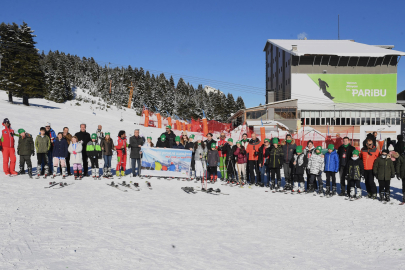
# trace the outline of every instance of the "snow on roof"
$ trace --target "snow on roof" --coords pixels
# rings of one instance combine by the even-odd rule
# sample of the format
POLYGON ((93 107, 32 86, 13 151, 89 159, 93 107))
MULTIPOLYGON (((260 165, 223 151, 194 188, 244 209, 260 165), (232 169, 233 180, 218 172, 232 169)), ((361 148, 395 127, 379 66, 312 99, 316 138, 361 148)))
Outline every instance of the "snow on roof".
POLYGON ((360 43, 349 40, 286 40, 268 39, 264 49, 265 52, 269 43, 296 56, 311 55, 331 55, 353 57, 383 57, 387 55, 394 55, 405 56, 404 52, 388 49, 394 47, 391 45, 384 49, 382 45, 375 46, 360 43), (297 46, 296 50, 292 50, 293 45, 297 46))

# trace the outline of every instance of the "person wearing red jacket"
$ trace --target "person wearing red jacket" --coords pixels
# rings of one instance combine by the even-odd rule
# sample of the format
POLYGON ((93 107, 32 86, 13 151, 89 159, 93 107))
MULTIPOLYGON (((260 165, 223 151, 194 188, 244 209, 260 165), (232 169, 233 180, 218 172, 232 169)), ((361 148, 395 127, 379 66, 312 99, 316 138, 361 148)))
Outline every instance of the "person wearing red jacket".
POLYGON ((217 143, 218 151, 220 159, 220 167, 221 177, 221 181, 224 181, 224 179, 228 179, 226 164, 227 151, 225 145, 226 144, 227 144, 225 132, 220 134, 220 139, 217 143))
POLYGON ((370 138, 365 141, 366 145, 365 147, 361 149, 361 157, 363 161, 364 169, 364 176, 367 194, 368 198, 371 198, 376 199, 377 197, 377 188, 374 180, 373 167, 375 160, 379 157, 379 153, 378 149, 374 145, 373 140, 370 138))
POLYGON ((10 122, 8 118, 5 118, 2 124, 3 125, 2 130, 0 142, 0 151, 2 151, 3 157, 3 170, 6 175, 7 176, 14 175, 18 175, 18 174, 15 170, 16 158, 14 145, 15 143, 14 138, 15 134, 13 128, 12 130, 10 122))
POLYGON ((125 176, 127 153, 126 149, 128 145, 125 131, 121 130, 118 135, 116 147, 117 154, 117 158, 116 175, 121 176, 119 175, 125 176))
POLYGON ((247 147, 246 151, 248 155, 248 160, 250 179, 250 185, 256 184, 255 185, 257 186, 261 180, 261 176, 259 166, 258 160, 259 156, 259 148, 261 147, 262 143, 257 137, 255 133, 252 133, 251 137, 252 137, 247 147), (256 172, 256 176, 255 178, 255 174, 256 172))

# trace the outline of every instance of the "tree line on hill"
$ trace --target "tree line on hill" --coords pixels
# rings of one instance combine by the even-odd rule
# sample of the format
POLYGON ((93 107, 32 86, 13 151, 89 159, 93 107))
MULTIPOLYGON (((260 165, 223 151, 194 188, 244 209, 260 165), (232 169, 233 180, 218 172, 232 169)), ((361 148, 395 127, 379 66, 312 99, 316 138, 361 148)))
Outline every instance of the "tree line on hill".
POLYGON ((99 98, 107 104, 116 106, 120 108, 127 108, 131 83, 134 87, 133 89, 132 108, 140 114, 145 106, 152 111, 160 111, 163 116, 174 114, 184 119, 201 118, 204 111, 207 118, 225 122, 234 112, 245 108, 244 100, 240 96, 235 100, 231 93, 225 94, 220 91, 205 91, 201 84, 195 88, 181 78, 175 83, 173 77, 168 78, 162 73, 157 75, 149 73, 142 68, 133 68, 129 66, 125 68, 101 66, 94 59, 67 54, 57 51, 52 51, 39 53, 35 46, 33 30, 24 21, 23 25, 0 23, 0 53, 3 57, 0 69, 0 89, 8 91, 9 95, 9 101, 12 102, 12 97, 22 97, 24 105, 29 105, 29 98, 43 98, 60 103, 74 99, 74 90, 78 87, 85 90, 89 95, 99 98))

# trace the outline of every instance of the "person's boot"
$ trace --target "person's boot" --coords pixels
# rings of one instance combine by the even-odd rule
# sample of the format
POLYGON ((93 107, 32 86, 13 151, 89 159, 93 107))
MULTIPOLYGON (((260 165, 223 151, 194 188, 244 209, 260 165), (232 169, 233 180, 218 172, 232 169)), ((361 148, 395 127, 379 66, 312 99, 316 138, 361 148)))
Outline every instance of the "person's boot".
POLYGON ((300 193, 304 193, 305 191, 305 183, 303 182, 302 181, 299 185, 298 193, 299 192, 300 193))
POLYGON ((324 195, 324 192, 323 185, 317 185, 319 186, 318 189, 318 194, 320 195, 324 195))
POLYGON ((33 179, 31 178, 33 178, 32 175, 32 167, 28 167, 28 172, 29 178, 33 179))
POLYGON ((372 194, 371 198, 374 200, 377 199, 377 194, 372 194))
POLYGON ((93 168, 91 170, 93 180, 96 180, 96 171, 95 170, 97 169, 93 168))
POLYGON ((404 202, 405 204, 405 192, 403 192, 403 197, 402 202, 404 202))
POLYGON ((276 191, 280 191, 279 192, 283 191, 283 187, 281 185, 281 180, 278 180, 277 182, 276 191))
POLYGON ((346 196, 346 187, 345 186, 341 186, 341 193, 339 193, 339 196, 346 196))
POLYGON ((292 187, 292 192, 297 192, 298 190, 298 182, 295 182, 294 185, 293 189, 292 187))
POLYGON ((309 193, 313 193, 314 192, 314 188, 312 184, 308 184, 308 188, 307 192, 309 193))
POLYGON ((25 167, 20 165, 18 174, 21 175, 25 174, 24 168, 25 167))
POLYGON ((362 198, 362 192, 361 188, 357 188, 356 198, 358 199, 362 198))
POLYGON ((337 189, 335 185, 334 187, 333 185, 332 190, 331 196, 335 196, 337 193, 337 189))
POLYGON ((79 179, 82 180, 83 176, 82 174, 82 170, 79 170, 78 173, 79 179))
POLYGON ((385 200, 385 196, 384 192, 381 192, 379 193, 380 197, 380 201, 383 202, 385 200))
POLYGON ((76 170, 74 170, 74 180, 77 180, 79 176, 78 175, 78 171, 76 170))
POLYGON ((325 195, 328 196, 330 195, 330 186, 326 186, 326 190, 325 195))
POLYGON ((355 198, 355 189, 356 188, 352 187, 350 189, 350 196, 349 194, 350 198, 355 198))
POLYGON ((273 190, 275 189, 275 180, 272 180, 271 182, 270 189, 273 190))
POLYGON ((391 201, 390 200, 390 191, 388 191, 387 193, 386 191, 385 200, 387 202, 391 201))
POLYGON ((56 176, 57 170, 58 167, 54 166, 53 169, 52 179, 53 178, 57 177, 56 176))
POLYGON ((67 167, 62 167, 62 177, 64 180, 67 174, 66 169, 66 168, 67 167))

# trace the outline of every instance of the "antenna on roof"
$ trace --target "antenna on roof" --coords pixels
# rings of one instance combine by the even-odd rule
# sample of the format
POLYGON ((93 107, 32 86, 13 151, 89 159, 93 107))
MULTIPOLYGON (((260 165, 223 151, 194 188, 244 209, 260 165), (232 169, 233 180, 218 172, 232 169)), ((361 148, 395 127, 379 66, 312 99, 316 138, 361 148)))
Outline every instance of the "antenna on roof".
POLYGON ((338 13, 338 40, 340 40, 340 21, 339 23, 340 19, 339 21, 340 17, 339 19, 340 15, 338 13))

